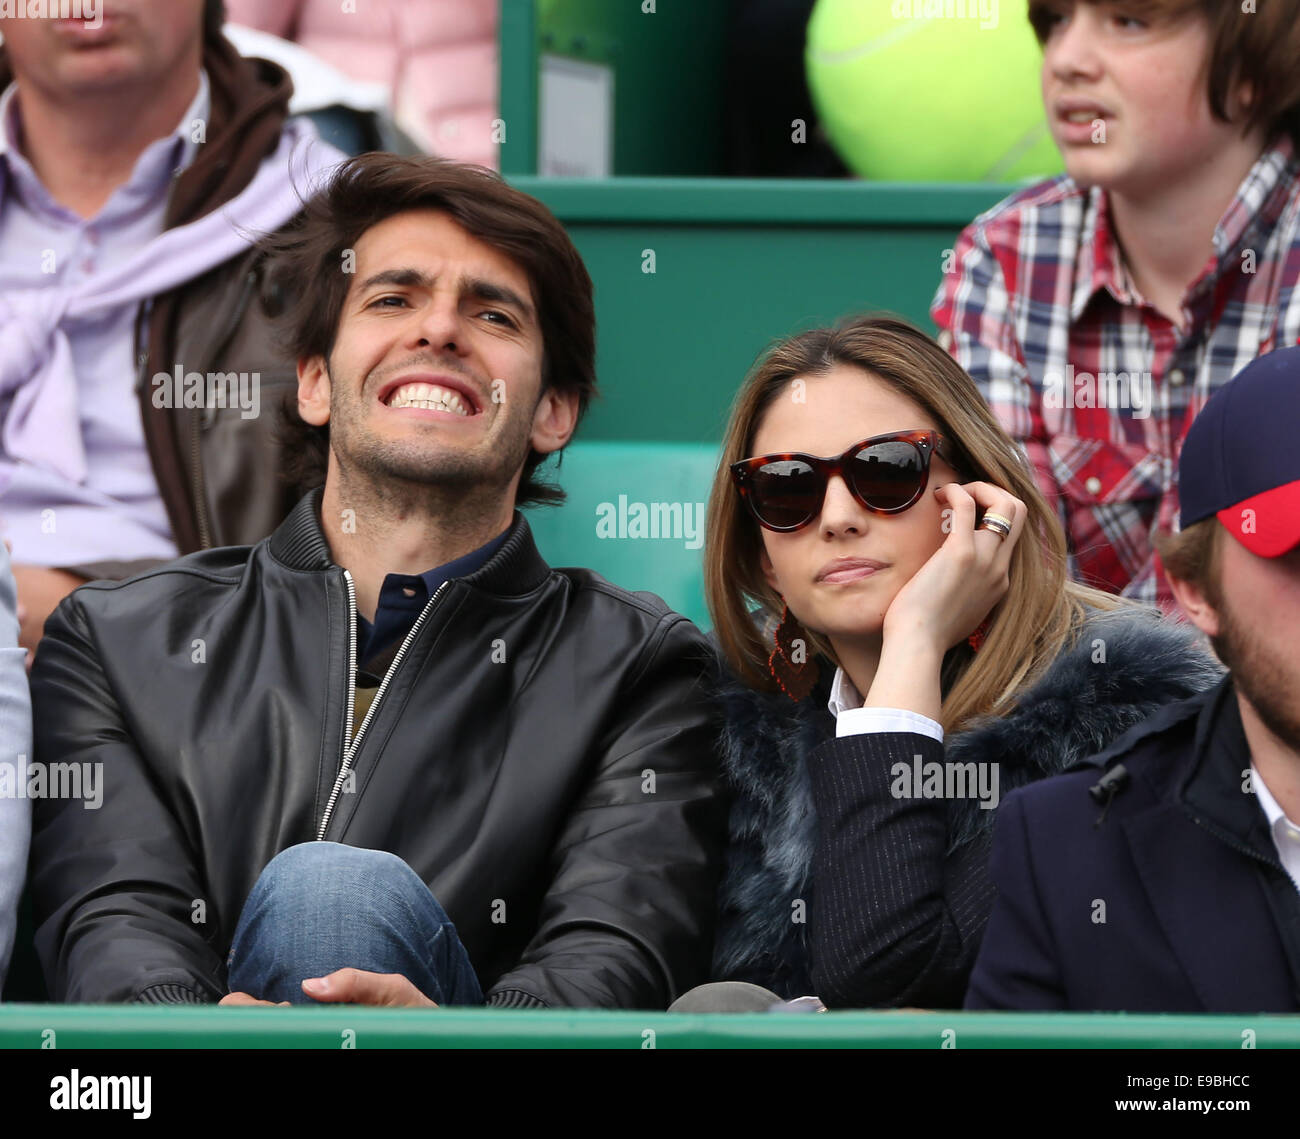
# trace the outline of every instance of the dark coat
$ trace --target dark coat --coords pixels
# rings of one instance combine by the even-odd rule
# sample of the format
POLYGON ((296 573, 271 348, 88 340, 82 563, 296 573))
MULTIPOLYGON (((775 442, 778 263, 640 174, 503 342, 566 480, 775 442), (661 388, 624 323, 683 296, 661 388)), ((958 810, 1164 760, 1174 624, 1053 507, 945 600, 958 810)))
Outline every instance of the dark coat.
MULTIPOLYGON (((826 704, 833 670, 827 667, 811 697, 797 704, 781 693, 759 692, 733 680, 722 687, 724 769, 733 796, 727 866, 720 894, 720 925, 714 959, 714 978, 752 980, 788 997, 817 991, 829 1005, 960 1004, 978 940, 993 899, 983 887, 989 833, 995 812, 970 799, 933 803, 924 819, 913 802, 909 819, 928 825, 929 861, 936 879, 933 915, 919 915, 906 886, 882 914, 877 899, 845 895, 846 859, 857 859, 867 878, 882 865, 869 837, 888 831, 895 818, 869 819, 862 842, 851 834, 861 804, 842 801, 830 782, 815 793, 813 771, 821 778, 836 767, 882 773, 886 789, 874 795, 874 808, 897 816, 901 803, 889 797, 884 751, 893 748, 901 759, 919 754, 949 762, 997 762, 1002 793, 1063 770, 1102 749, 1156 709, 1212 685, 1221 673, 1214 659, 1189 630, 1139 609, 1093 614, 1077 639, 1022 696, 1011 713, 977 723, 941 743, 906 732, 834 739, 835 721, 826 704), (877 923, 900 928, 858 930, 865 937, 879 936, 880 948, 863 952, 872 960, 817 961, 813 944, 819 932, 838 935, 874 910, 877 923), (817 856, 837 870, 835 913, 819 911, 813 868, 817 856), (957 906, 948 895, 954 883, 944 880, 944 867, 958 864, 977 880, 957 906), (837 815, 829 829, 819 825, 816 799, 837 815), (934 957, 949 959, 940 978, 933 971, 934 957), (960 911, 960 929, 947 929, 952 911, 960 911), (1103 641, 1105 662, 1094 662, 1103 641)), ((899 889, 896 875, 885 875, 884 890, 899 889)))
POLYGON ((1279 861, 1264 813, 1249 788, 1250 756, 1231 683, 1226 680, 1216 688, 1162 710, 1081 770, 1025 789, 1008 798, 998 820, 990 867, 999 894, 971 980, 968 1007, 1001 1009, 1213 1013, 1296 1012, 1300 1007, 1300 895, 1279 861), (1107 768, 1115 772, 1120 764, 1126 776, 1106 809, 1089 794, 1107 768))

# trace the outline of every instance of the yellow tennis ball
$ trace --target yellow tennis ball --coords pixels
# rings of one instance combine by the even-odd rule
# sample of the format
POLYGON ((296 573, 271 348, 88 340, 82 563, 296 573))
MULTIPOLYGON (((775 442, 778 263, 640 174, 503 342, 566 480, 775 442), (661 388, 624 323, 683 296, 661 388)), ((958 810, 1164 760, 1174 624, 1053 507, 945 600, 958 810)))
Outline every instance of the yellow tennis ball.
POLYGON ((827 136, 846 164, 863 179, 910 181, 1012 182, 1059 174, 1064 166, 1048 129, 1040 92, 1041 51, 1027 17, 1027 0, 818 0, 807 29, 806 66, 811 94, 827 136))

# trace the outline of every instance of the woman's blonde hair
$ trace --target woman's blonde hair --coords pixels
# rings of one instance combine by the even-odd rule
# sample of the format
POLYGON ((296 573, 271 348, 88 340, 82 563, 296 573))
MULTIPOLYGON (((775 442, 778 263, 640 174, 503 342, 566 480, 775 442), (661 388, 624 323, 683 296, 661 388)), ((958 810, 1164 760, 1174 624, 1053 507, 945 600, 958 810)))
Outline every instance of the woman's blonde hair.
MULTIPOLYGON (((986 481, 1005 489, 1027 504, 1028 517, 1010 561, 1008 594, 992 612, 988 636, 977 654, 964 643, 948 652, 944 664, 943 726, 953 732, 979 716, 1005 713, 1026 683, 1036 678, 1075 635, 1089 607, 1108 610, 1122 604, 1117 597, 1066 581, 1066 538, 1017 448, 993 416, 969 375, 930 337, 902 319, 873 315, 802 333, 774 345, 750 372, 733 405, 708 506, 705 559, 706 598, 722 653, 735 673, 752 686, 773 691, 777 687, 766 665, 772 648, 763 628, 781 617, 784 605, 761 573, 761 530, 736 491, 728 469, 733 462, 752 456, 752 441, 765 414, 792 379, 821 375, 842 364, 860 368, 914 402, 948 441, 966 481, 986 481), (773 619, 759 624, 750 613, 755 602, 773 619)), ((825 637, 809 629, 809 644, 834 664, 838 663, 825 637)))

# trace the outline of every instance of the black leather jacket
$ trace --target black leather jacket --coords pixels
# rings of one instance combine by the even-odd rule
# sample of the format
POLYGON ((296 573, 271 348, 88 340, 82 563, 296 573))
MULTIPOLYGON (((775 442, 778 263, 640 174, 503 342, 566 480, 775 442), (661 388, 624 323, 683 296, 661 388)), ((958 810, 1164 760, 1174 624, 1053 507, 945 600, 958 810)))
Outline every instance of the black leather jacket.
POLYGON ((491 1004, 660 1008, 706 977, 726 823, 717 783, 710 647, 697 628, 649 594, 624 592, 588 570, 548 568, 518 512, 504 544, 480 571, 447 583, 430 602, 358 733, 350 779, 339 780, 352 701, 355 608, 350 577, 329 556, 313 491, 263 543, 199 552, 129 581, 89 583, 65 599, 47 624, 32 673, 38 763, 102 764, 102 806, 88 810, 81 799, 35 801, 31 869, 38 951, 54 1001, 212 1002, 227 992, 225 962, 242 905, 266 862, 287 846, 320 838, 394 852, 413 866, 454 920, 491 1004))

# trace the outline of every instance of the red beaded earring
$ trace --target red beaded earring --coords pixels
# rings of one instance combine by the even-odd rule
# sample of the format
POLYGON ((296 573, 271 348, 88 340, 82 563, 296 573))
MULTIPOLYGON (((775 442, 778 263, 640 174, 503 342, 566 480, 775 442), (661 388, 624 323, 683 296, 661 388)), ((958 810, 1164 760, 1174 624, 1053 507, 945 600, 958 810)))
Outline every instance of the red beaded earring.
POLYGON ((775 632, 774 646, 768 662, 769 671, 783 692, 797 702, 807 697, 815 686, 818 670, 810 655, 806 634, 785 604, 782 619, 775 632), (802 660, 794 659, 801 654, 802 660))
POLYGON ((967 641, 973 652, 977 653, 982 646, 987 637, 991 624, 991 618, 986 618, 975 631, 970 634, 967 641))

